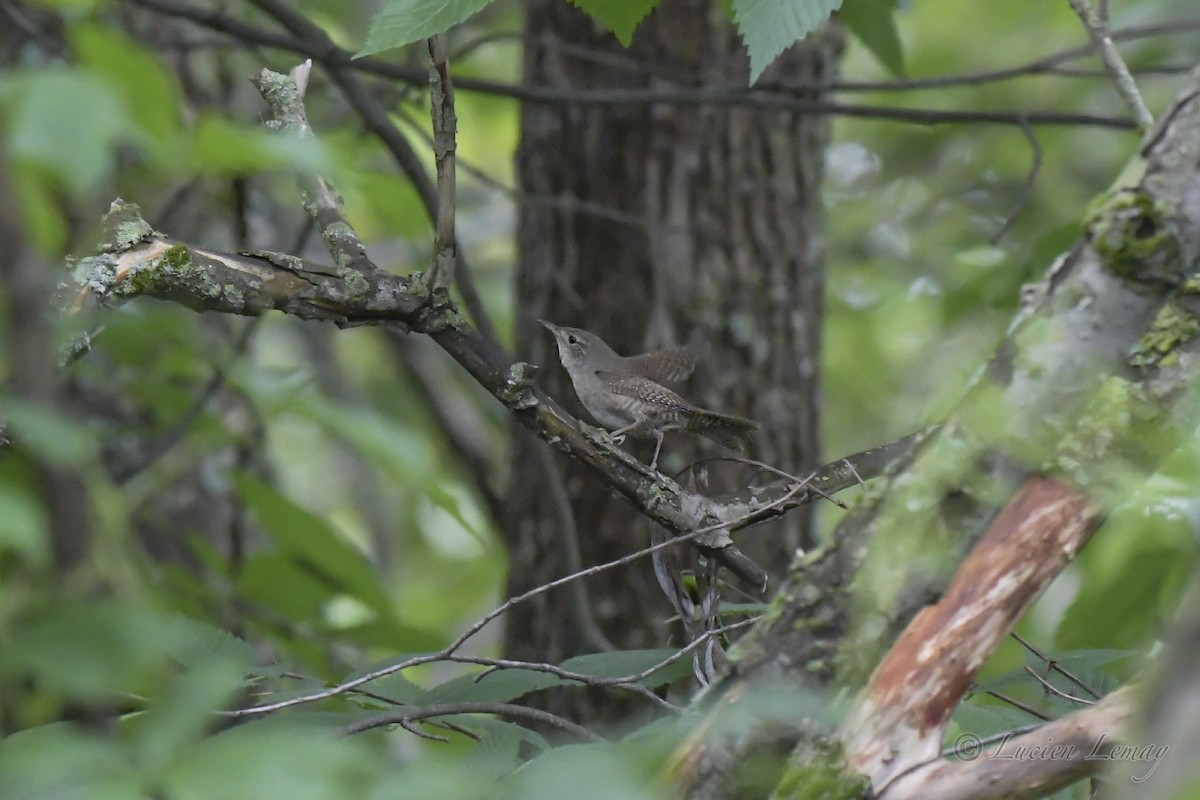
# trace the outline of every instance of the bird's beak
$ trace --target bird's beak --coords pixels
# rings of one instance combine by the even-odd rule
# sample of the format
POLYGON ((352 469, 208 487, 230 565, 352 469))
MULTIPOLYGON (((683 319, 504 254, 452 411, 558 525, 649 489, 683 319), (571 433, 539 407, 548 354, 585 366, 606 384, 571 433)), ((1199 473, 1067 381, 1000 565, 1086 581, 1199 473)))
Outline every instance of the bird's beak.
POLYGON ((542 319, 538 319, 538 322, 548 329, 552 332, 556 332, 559 326, 555 325, 555 324, 548 321, 542 319))

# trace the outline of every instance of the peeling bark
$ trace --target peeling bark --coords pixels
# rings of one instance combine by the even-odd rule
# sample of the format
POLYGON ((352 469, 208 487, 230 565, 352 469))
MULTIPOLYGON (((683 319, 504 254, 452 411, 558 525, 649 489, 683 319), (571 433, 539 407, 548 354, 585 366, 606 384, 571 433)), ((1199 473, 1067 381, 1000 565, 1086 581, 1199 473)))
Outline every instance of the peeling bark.
MULTIPOLYGON (((1080 241, 1049 268, 1043 281, 1030 289, 1008 335, 950 418, 889 476, 872 501, 842 521, 828 547, 797 562, 763 622, 738 645, 728 681, 715 688, 711 715, 719 716, 758 685, 785 683, 813 691, 858 690, 873 673, 845 726, 847 774, 866 774, 877 790, 905 770, 929 762, 928 780, 955 772, 938 759, 939 731, 991 649, 1037 592, 1063 567, 1102 518, 1117 488, 1154 471, 1200 424, 1200 142, 1200 92, 1193 86, 1182 92, 1147 138, 1116 187, 1092 205, 1080 241), (1053 536, 1041 543, 1034 534, 1045 529, 1053 536), (960 566, 977 541, 980 549, 960 566)), ((722 766, 736 763, 746 743, 699 736, 683 748, 677 779, 693 797, 714 797, 722 766)), ((1032 796, 1084 774, 1075 762, 1061 760, 1044 767, 1035 790, 1020 778, 1026 767, 979 769, 994 785, 994 796, 1032 796)), ((915 788, 905 797, 975 797, 950 777, 936 796, 915 788)), ((810 750, 800 749, 785 776, 788 787, 814 763, 810 750)), ((792 730, 773 732, 774 740, 808 741, 813 735, 799 720, 792 730)), ((1124 720, 1124 701, 1112 700, 1108 711, 1124 720)))

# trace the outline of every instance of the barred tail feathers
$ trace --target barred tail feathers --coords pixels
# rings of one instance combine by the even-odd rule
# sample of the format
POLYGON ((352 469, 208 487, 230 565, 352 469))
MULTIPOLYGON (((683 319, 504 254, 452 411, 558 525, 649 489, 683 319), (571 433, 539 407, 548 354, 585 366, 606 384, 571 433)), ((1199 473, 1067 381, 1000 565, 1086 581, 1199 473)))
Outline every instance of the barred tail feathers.
POLYGON ((698 410, 688 421, 687 430, 704 436, 724 447, 738 451, 743 451, 750 437, 759 427, 756 422, 739 417, 706 410, 698 410))

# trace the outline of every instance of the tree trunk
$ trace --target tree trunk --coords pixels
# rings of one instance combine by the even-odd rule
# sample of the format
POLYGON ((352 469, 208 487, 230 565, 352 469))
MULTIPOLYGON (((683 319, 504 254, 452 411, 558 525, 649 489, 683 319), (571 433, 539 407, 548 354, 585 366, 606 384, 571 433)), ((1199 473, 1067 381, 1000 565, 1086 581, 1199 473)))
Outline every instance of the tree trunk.
MULTIPOLYGON (((824 255, 820 191, 823 151, 830 135, 827 118, 722 105, 572 103, 573 93, 622 90, 745 86, 748 70, 744 48, 718 6, 696 0, 670 0, 639 28, 628 51, 577 9, 557 1, 529 0, 525 41, 525 85, 562 91, 564 101, 525 104, 518 160, 520 207, 516 345, 522 358, 545 367, 540 379, 546 390, 588 423, 539 318, 592 330, 623 355, 683 343, 698 332, 711 348, 683 395, 702 406, 754 418, 762 427, 748 455, 789 471, 798 472, 818 461, 817 405, 824 255)), ((519 430, 513 450, 513 480, 506 504, 505 534, 511 553, 510 593, 519 593, 581 567, 622 556, 648 543, 648 523, 578 468, 519 430)), ((601 574, 583 589, 564 589, 513 609, 504 646, 510 657, 552 662, 612 644, 620 648, 663 646, 667 639, 665 621, 672 613, 647 560, 601 574)), ((792 50, 763 79, 780 84, 820 85, 833 79, 841 38, 827 30, 792 50)), ((799 510, 738 543, 779 578, 796 546, 810 542, 809 515, 799 510)), ((700 455, 720 453, 669 433, 659 467, 671 475, 700 455)), ((701 491, 726 489, 755 479, 753 467, 715 464, 697 486, 701 491)), ((628 712, 611 703, 605 711, 576 691, 554 710, 588 718, 615 718, 628 712)), ((634 443, 634 454, 648 461, 652 444, 634 443)))

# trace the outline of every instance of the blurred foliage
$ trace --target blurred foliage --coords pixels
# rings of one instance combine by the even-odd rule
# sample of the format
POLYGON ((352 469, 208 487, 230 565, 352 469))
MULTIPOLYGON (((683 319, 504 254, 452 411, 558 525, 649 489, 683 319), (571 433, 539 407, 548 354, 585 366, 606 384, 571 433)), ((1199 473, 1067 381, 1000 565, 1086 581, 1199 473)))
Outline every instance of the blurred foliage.
MULTIPOLYGON (((684 731, 658 721, 616 743, 555 746, 520 722, 460 714, 452 728, 422 727, 450 742, 425 741, 401 730, 342 737, 337 730, 403 703, 511 701, 565 680, 527 671, 499 672, 477 682, 475 668, 426 664, 368 683, 360 693, 247 722, 218 715, 219 710, 294 696, 413 653, 436 652, 497 601, 506 566, 486 500, 440 434, 414 374, 403 368, 381 334, 270 317, 256 322, 202 317, 165 304, 142 301, 62 321, 63 340, 94 333, 92 349, 65 369, 59 411, 2 396, 11 447, 0 463, 0 798, 189 798, 658 797, 658 769, 684 731), (81 476, 96 537, 87 562, 66 580, 55 573, 48 538, 55 511, 43 502, 47 468, 81 476)), ((116 195, 141 203, 153 225, 216 248, 274 248, 325 259, 296 200, 292 172, 298 165, 330 174, 378 262, 401 273, 424 267, 430 257, 430 229, 415 192, 319 72, 309 96, 316 140, 287 143, 262 130, 258 97, 245 79, 264 66, 286 71, 294 54, 229 46, 228 39, 115 2, 49 2, 12 7, 36 34, 14 45, 19 25, 0 38, 9 60, 0 77, 0 134, 28 258, 48 265, 94 249, 98 217, 116 195)), ((824 422, 828 454, 834 457, 907 434, 950 408, 1011 320, 1022 284, 1035 279, 1076 236, 1087 201, 1114 179, 1137 145, 1134 134, 1099 128, 954 125, 924 127, 897 121, 838 119, 827 163, 829 261, 824 422), (1041 165, 1025 191, 1034 152, 1027 134, 1036 138, 1041 165)), ((1129 676, 1173 610, 1194 563, 1200 459, 1194 443, 1130 492, 1084 553, 1021 625, 1025 635, 1098 692, 1129 676)), ((1066 4, 1036 0, 992 5, 923 0, 895 13, 908 76, 954 75, 1018 65, 1086 40, 1066 4)), ((459 91, 460 232, 487 307, 503 332, 511 328, 512 195, 512 161, 519 130, 516 103, 459 91)), ((1120 115, 1123 111, 1106 77, 1045 74, 922 91, 844 94, 852 102, 952 109, 1035 109, 1120 115)), ((1012 641, 997 653, 952 731, 996 732, 1030 719, 986 692, 997 691, 1055 714, 1070 706, 1025 671, 1027 663, 1063 693, 1079 688, 1012 641)), ((520 7, 497 2, 450 32, 455 76, 518 80, 520 7)), ((444 359, 413 344, 442 389, 480 418, 481 448, 502 453, 506 418, 444 359)), ((867 35, 861 1, 855 29, 872 50, 852 39, 843 68, 847 80, 887 80, 901 63, 885 32, 867 35)), ((361 49, 375 6, 307 0, 293 4, 351 50, 361 49)), ((429 126, 422 86, 371 83, 427 163, 429 126)), ((1134 69, 1194 62, 1194 33, 1139 38, 1121 45, 1134 69)), ((1179 19, 1193 9, 1183 0, 1114 6, 1114 27, 1179 19)), ((656 651, 577 659, 562 667, 596 676, 636 671, 664 655, 656 651)), ((1145 73, 1140 81, 1152 111, 1181 84, 1178 76, 1145 73)), ((645 681, 659 688, 687 677, 687 659, 645 681)), ((796 698, 762 705, 816 714, 818 702, 796 698)), ((467 649, 492 654, 497 635, 488 626, 467 649)), ((401 63, 425 66, 420 45, 392 54, 401 63)), ((224 11, 261 26, 263 16, 232 2, 224 11)), ((6 340, 0 368, 7 382, 16 367, 6 340)))

